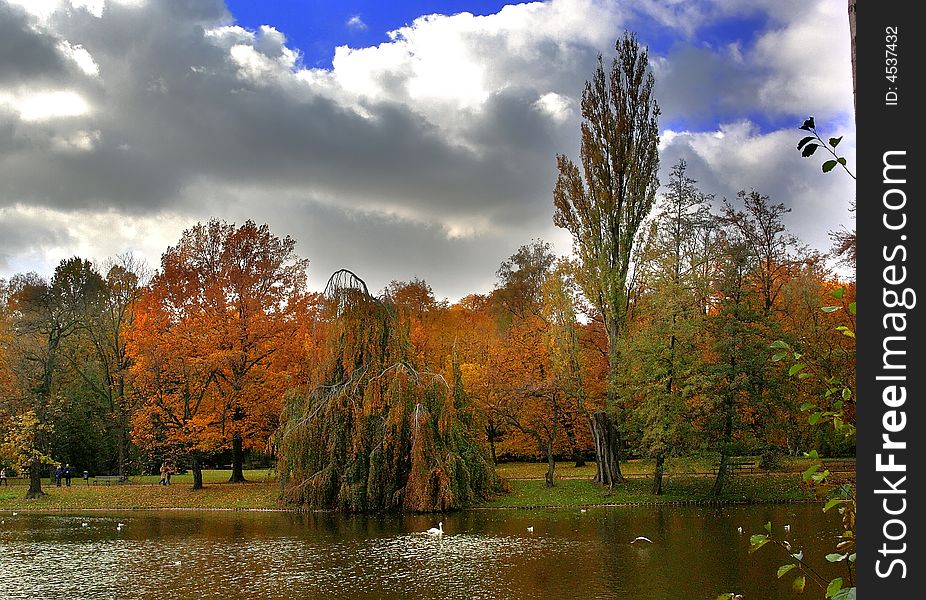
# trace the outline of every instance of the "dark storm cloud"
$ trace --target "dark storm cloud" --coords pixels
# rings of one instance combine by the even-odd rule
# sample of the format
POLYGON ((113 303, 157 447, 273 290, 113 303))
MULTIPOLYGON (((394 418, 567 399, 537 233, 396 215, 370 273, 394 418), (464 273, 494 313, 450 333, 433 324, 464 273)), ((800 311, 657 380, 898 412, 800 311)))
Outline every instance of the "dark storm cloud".
POLYGON ((67 232, 15 214, 8 214, 0 207, 0 269, 7 270, 11 269, 17 257, 40 254, 45 248, 61 246, 73 241, 67 232))
MULTIPOLYGON (((538 97, 535 90, 504 91, 490 100, 483 114, 472 116, 474 140, 485 152, 455 144, 407 104, 366 101, 364 117, 315 92, 310 86, 241 79, 227 52, 203 36, 203 27, 220 23, 225 15, 219 6, 193 13, 154 2, 141 8, 108 7, 100 20, 89 15, 60 22, 61 35, 84 46, 99 65, 101 83, 74 78, 71 83, 93 106, 91 114, 70 124, 19 124, 19 134, 32 143, 0 166, 10 200, 63 209, 113 207, 133 214, 181 206, 191 200, 182 193, 191 182, 212 179, 223 185, 245 185, 259 181, 314 190, 322 195, 355 198, 365 209, 396 204, 427 219, 485 214, 511 221, 518 217, 497 209, 504 203, 518 203, 548 191, 549 161, 537 162, 537 155, 551 156, 557 146, 544 116, 528 107, 538 97), (55 152, 56 138, 69 128, 100 133, 91 152, 55 152)), ((273 60, 278 49, 266 36, 258 36, 254 48, 273 60)), ((14 141, 7 136, 0 143, 8 149, 14 141)))
POLYGON ((64 77, 69 70, 64 59, 56 48, 57 42, 49 36, 40 34, 30 27, 32 19, 20 8, 0 2, 0 86, 9 86, 29 83, 53 81, 64 77))

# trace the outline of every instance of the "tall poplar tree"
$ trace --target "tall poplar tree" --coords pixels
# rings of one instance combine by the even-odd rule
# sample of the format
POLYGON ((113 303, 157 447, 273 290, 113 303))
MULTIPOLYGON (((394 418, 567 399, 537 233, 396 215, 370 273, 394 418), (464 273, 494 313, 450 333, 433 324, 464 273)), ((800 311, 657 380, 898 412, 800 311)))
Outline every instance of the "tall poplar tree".
POLYGON ((554 224, 570 232, 581 267, 578 282, 587 298, 601 314, 607 331, 609 348, 609 366, 607 410, 593 413, 591 422, 598 466, 596 481, 607 486, 622 480, 619 462, 620 436, 616 419, 620 401, 618 375, 621 364, 618 341, 627 317, 627 283, 631 268, 632 249, 640 224, 650 211, 658 188, 658 106, 653 96, 654 78, 649 68, 647 49, 641 46, 634 33, 626 33, 616 44, 616 56, 607 72, 600 56, 593 79, 586 82, 581 105, 583 121, 581 125, 580 167, 563 155, 557 155, 558 176, 554 190, 554 224))

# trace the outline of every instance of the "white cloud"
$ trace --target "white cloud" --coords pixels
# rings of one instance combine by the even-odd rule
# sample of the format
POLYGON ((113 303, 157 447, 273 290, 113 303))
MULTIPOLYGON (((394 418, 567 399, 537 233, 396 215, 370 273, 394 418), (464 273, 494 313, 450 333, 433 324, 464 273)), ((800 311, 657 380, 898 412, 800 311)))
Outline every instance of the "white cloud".
POLYGON ((6 105, 18 114, 20 119, 27 122, 36 121, 44 121, 52 119, 76 117, 87 114, 91 108, 81 95, 75 92, 67 90, 47 91, 37 91, 27 90, 10 93, 0 91, 0 106, 6 105))
MULTIPOLYGON (((661 166, 664 182, 669 168, 681 157, 689 163, 689 176, 697 180, 702 191, 731 199, 741 190, 755 190, 770 197, 772 202, 785 204, 792 209, 786 220, 789 230, 804 242, 822 250, 827 250, 830 244, 827 233, 851 222, 848 208, 855 195, 855 181, 843 172, 822 173, 821 166, 825 158, 818 154, 807 158, 802 157, 795 146, 803 133, 795 128, 762 133, 755 124, 747 120, 720 124, 717 130, 700 132, 680 131, 664 131, 661 137, 661 166)), ((838 149, 851 168, 855 163, 856 152, 854 129, 847 123, 827 125, 827 131, 820 134, 845 135, 838 149)))
POLYGON ((32 270, 42 273, 50 273, 62 259, 72 256, 80 256, 100 263, 119 254, 130 252, 154 266, 159 263, 160 255, 168 246, 176 244, 183 230, 192 224, 186 215, 166 213, 148 217, 122 214, 113 210, 79 212, 60 210, 16 204, 0 208, 0 230, 6 238, 14 237, 15 255, 7 244, 0 245, 0 268, 12 272, 32 270), (30 232, 21 236, 19 232, 30 232))
POLYGON ((99 76, 99 66, 94 60, 91 54, 80 44, 72 45, 66 40, 62 40, 59 44, 58 48, 66 57, 77 65, 85 74, 95 77, 99 76))
POLYGON ((573 113, 572 107, 574 103, 572 99, 566 96, 554 92, 550 92, 543 95, 534 103, 534 107, 559 122, 565 122, 573 113))
POLYGON ((360 31, 367 29, 367 25, 362 19, 359 15, 352 15, 345 23, 348 29, 360 31))
POLYGON ((805 6, 800 12, 800 17, 789 22, 783 27, 770 30, 760 37, 749 56, 755 68, 768 70, 769 75, 761 84, 757 94, 763 108, 773 112, 820 113, 834 114, 852 111, 852 97, 849 28, 844 5, 834 2, 819 2, 805 6))

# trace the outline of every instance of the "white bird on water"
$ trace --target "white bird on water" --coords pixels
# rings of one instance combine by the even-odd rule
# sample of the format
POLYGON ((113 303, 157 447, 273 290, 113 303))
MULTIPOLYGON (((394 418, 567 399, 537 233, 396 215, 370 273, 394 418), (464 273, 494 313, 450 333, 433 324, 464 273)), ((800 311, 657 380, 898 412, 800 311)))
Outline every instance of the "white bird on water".
POLYGON ((82 527, 88 527, 90 523, 84 522, 82 523, 82 527))
POLYGON ((640 541, 644 541, 650 543, 654 543, 649 538, 642 536, 638 536, 633 540, 629 543, 633 544, 640 541))
POLYGON ((437 536, 442 536, 443 532, 442 525, 442 520, 437 528, 433 527, 429 528, 426 532, 428 535, 437 536))
POLYGON ((534 531, 534 527, 533 526, 530 526, 526 528, 528 532, 532 532, 534 531))

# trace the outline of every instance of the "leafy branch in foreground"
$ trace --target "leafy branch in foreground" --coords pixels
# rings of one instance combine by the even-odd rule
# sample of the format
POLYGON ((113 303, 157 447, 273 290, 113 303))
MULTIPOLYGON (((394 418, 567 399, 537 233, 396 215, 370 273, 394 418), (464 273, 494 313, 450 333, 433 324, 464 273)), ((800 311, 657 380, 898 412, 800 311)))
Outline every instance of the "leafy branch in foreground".
MULTIPOLYGON (((836 552, 826 554, 825 561, 832 563, 843 562, 846 567, 846 577, 837 577, 828 581, 805 559, 803 550, 794 551, 789 540, 772 537, 771 522, 765 524, 766 533, 752 535, 750 539, 750 554, 770 543, 786 552, 790 560, 778 568, 777 575, 779 579, 796 569, 797 574, 792 583, 792 590, 802 594, 809 579, 825 594, 824 598, 836 600, 852 600, 856 599, 855 576, 856 554, 856 491, 854 483, 832 483, 830 472, 815 449, 804 456, 814 461, 802 474, 803 481, 814 487, 816 496, 825 501, 823 513, 836 508, 841 516, 842 530, 835 547, 836 552)), ((834 377, 826 376, 810 357, 799 351, 783 340, 777 340, 769 347, 775 351, 770 360, 777 362, 787 359, 792 362, 787 375, 801 381, 813 379, 824 382, 825 392, 818 403, 804 403, 799 409, 808 414, 808 423, 812 426, 831 425, 837 433, 849 439, 855 439, 856 427, 846 418, 846 407, 855 402, 855 393, 850 384, 844 384, 834 377)), ((839 288, 830 295, 841 304, 821 307, 822 312, 833 313, 845 310, 850 317, 848 324, 835 327, 842 335, 855 339, 856 302, 846 302, 845 288, 839 288)), ((732 593, 719 595, 717 600, 741 600, 743 596, 732 593)))
POLYGON ((830 137, 828 141, 824 141, 817 132, 815 126, 814 119, 812 116, 807 118, 800 128, 813 134, 805 137, 798 142, 797 149, 800 150, 803 157, 810 157, 821 147, 827 150, 834 157, 823 163, 822 170, 825 174, 831 171, 838 165, 841 166, 854 180, 857 177, 848 169, 846 158, 838 155, 836 152, 836 148, 844 137, 830 137))

